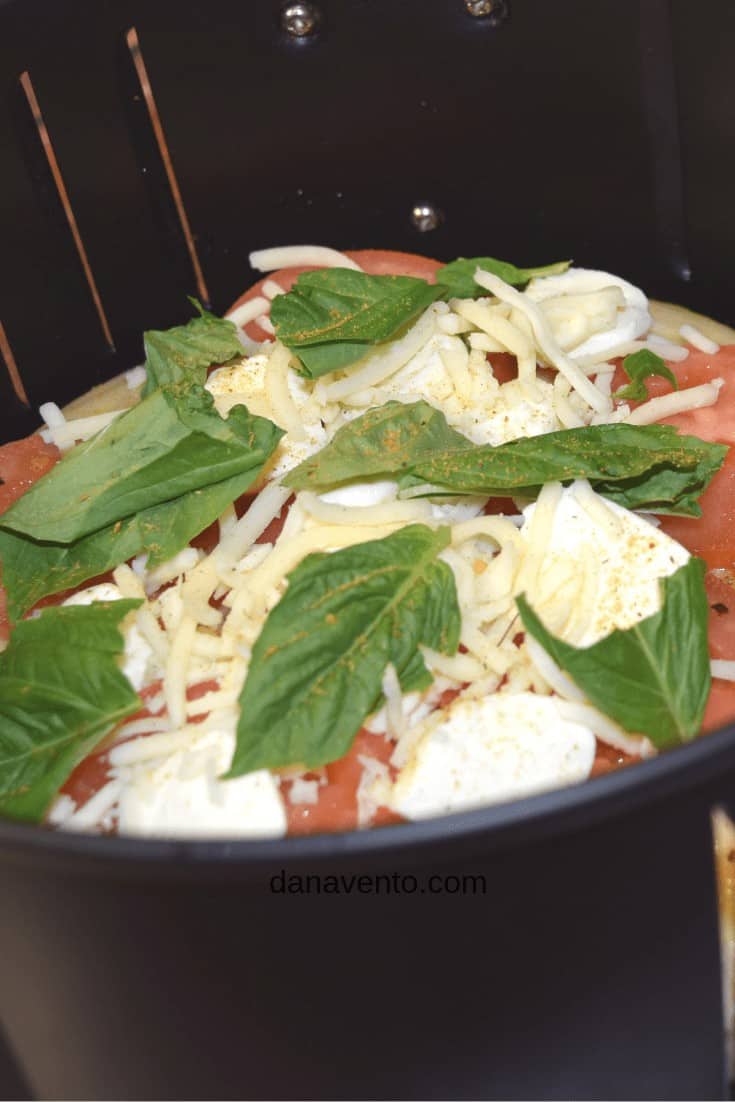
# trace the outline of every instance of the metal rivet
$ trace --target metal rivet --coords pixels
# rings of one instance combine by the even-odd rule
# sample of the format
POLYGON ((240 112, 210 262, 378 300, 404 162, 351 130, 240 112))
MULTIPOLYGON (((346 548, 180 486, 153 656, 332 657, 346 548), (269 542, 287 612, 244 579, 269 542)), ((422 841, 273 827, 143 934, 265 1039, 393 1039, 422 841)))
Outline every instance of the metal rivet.
POLYGON ((293 38, 302 38, 307 37, 315 33, 320 17, 319 10, 314 4, 307 2, 297 2, 284 5, 280 14, 280 23, 284 32, 293 38))
POLYGON ((467 12, 473 17, 487 19, 489 26, 498 26, 508 17, 508 7, 507 0, 464 0, 467 12))
POLYGON ((419 232, 426 232, 434 230, 443 222, 443 214, 434 204, 426 202, 416 203, 411 212, 411 219, 414 226, 419 232))

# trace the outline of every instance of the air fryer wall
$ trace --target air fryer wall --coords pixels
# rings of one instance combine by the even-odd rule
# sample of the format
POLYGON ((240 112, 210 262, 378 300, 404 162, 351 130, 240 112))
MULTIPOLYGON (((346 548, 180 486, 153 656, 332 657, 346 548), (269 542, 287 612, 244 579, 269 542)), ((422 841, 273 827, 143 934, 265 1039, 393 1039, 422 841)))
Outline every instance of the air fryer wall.
MULTIPOLYGON (((730 194, 735 155, 730 136, 735 8, 723 2, 694 7, 684 0, 510 0, 507 19, 475 18, 462 0, 318 0, 322 18, 315 35, 296 41, 282 31, 277 0, 100 0, 1 0, 0 5, 0 72, 4 81, 0 120, 0 319, 31 406, 50 399, 60 402, 141 358, 141 330, 170 325, 189 316, 186 294, 208 295, 215 310, 224 310, 251 279, 248 251, 271 244, 309 242, 345 247, 381 246, 424 252, 442 258, 485 252, 528 265, 564 258, 625 274, 654 293, 735 321, 728 283, 735 233, 730 194), (135 29, 204 278, 196 278, 131 51, 135 29), (100 300, 96 307, 29 105, 29 86, 44 119, 100 300), (411 210, 422 199, 436 204, 445 216, 439 229, 421 234, 411 222, 411 210)), ((2 372, 2 437, 9 438, 34 426, 2 372)))
MULTIPOLYGON (((495 6, 496 17, 472 17, 464 0, 321 0, 318 33, 298 42, 283 31, 276 0, 0 0, 0 361, 0 440, 32 431, 40 401, 64 401, 141 360, 141 331, 186 320, 189 293, 224 311, 253 278, 246 256, 255 247, 300 243, 405 249, 444 258, 485 253, 528 265, 564 259, 621 273, 655 294, 735 323, 729 283, 735 235, 732 213, 735 7, 723 0, 512 0, 495 6), (421 233, 411 211, 424 201, 444 215, 436 229, 421 233)), ((731 731, 590 785, 592 811, 569 791, 515 806, 454 818, 435 842, 432 823, 370 838, 288 840, 267 851, 245 846, 162 846, 51 836, 0 823, 0 1014, 25 1073, 39 1097, 725 1097, 718 949, 708 809, 733 789, 735 733, 731 731), (489 885, 485 896, 288 899, 268 892, 268 877, 282 870, 482 874, 489 885)))

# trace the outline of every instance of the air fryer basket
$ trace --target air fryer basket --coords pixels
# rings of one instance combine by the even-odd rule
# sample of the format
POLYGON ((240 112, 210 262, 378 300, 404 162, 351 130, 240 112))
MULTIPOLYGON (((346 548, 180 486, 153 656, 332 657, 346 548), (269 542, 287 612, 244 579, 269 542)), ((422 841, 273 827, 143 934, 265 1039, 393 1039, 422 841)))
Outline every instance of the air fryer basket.
MULTIPOLYGON (((222 312, 253 279, 246 257, 254 247, 296 243, 406 249, 445 259, 484 251, 528 265, 565 258, 625 275, 654 294, 735 323, 729 283, 735 233, 730 194, 735 154, 729 137, 735 9, 723 1, 696 8, 682 0, 320 0, 316 33, 293 38, 276 0, 0 0, 0 362, 0 431, 6 440, 33 430, 41 401, 63 402, 141 360, 141 331, 184 321, 192 293, 222 312), (437 217, 411 217, 424 204, 437 217)), ((33 1093, 46 1097, 636 1097, 725 1097, 716 905, 709 815, 735 788, 735 730, 729 729, 661 758, 581 787, 443 820, 362 834, 258 843, 168 843, 62 836, 0 822, 0 1019, 33 1093), (316 876, 399 875, 403 890, 293 893, 316 876), (432 894, 430 876, 470 877, 484 877, 485 890, 432 894)))

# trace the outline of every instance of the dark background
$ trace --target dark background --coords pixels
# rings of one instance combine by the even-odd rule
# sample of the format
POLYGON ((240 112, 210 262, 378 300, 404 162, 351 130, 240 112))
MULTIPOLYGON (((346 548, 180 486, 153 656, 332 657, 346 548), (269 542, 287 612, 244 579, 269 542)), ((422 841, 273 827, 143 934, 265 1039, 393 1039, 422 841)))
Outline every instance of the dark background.
MULTIPOLYGON (((321 0, 322 26, 314 38, 294 43, 280 30, 276 0, 96 0, 0 0, 0 314, 32 403, 68 400, 89 385, 141 360, 141 329, 168 326, 189 316, 186 297, 197 289, 124 38, 129 27, 137 28, 214 309, 222 312, 252 279, 247 252, 270 244, 321 243, 343 248, 377 246, 426 252, 442 259, 485 252, 529 266, 567 257, 628 276, 651 292, 735 322, 729 282, 735 224, 731 215, 735 81, 731 75, 735 5, 678 0, 510 0, 508 19, 499 26, 468 15, 463 0, 321 0), (31 74, 109 321, 116 353, 105 342, 18 78, 25 69, 31 74), (439 230, 421 235, 411 224, 410 211, 423 198, 438 204, 446 217, 439 230)), ((34 427, 33 416, 22 418, 4 377, 0 385, 0 439, 34 427)))

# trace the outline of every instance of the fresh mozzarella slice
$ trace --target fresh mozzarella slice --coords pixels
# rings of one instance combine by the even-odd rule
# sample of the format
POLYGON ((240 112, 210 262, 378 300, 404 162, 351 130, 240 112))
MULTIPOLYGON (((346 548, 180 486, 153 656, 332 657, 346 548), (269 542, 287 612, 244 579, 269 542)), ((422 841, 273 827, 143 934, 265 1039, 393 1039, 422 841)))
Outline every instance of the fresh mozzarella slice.
POLYGON ((660 610, 661 598, 659 580, 672 574, 691 557, 686 549, 644 518, 596 494, 586 482, 576 482, 562 491, 550 521, 550 531, 542 533, 534 528, 533 521, 537 506, 535 502, 522 510, 525 520, 520 532, 531 556, 540 546, 545 547, 536 572, 527 572, 524 581, 528 598, 551 629, 577 646, 587 646, 617 629, 625 629, 660 610), (579 588, 570 601, 569 590, 560 589, 559 579, 562 574, 578 578, 579 588), (560 620, 556 614, 564 611, 570 606, 570 616, 560 620))
POLYGON ((261 416, 270 416, 271 412, 265 389, 265 372, 269 357, 267 353, 258 353, 232 365, 219 368, 211 373, 205 385, 214 400, 215 406, 220 415, 226 416, 236 404, 246 404, 251 413, 261 416))
POLYGON ((276 837, 286 834, 286 815, 277 780, 268 770, 261 770, 230 780, 219 779, 230 765, 236 736, 230 731, 207 730, 202 732, 192 731, 191 745, 151 764, 144 763, 136 767, 121 767, 118 772, 124 783, 119 801, 119 829, 121 833, 155 836, 182 837, 276 837))
POLYGON ((486 405, 477 404, 467 411, 465 418, 458 425, 475 444, 490 444, 496 446, 521 437, 534 436, 558 430, 561 426, 555 411, 552 384, 540 379, 534 382, 535 395, 529 396, 519 381, 513 380, 501 385, 491 402, 486 405))
POLYGON ((396 481, 386 480, 376 480, 367 482, 354 483, 327 492, 321 495, 321 500, 327 504, 349 507, 368 507, 396 500, 398 487, 396 481))
POLYGON ((526 692, 514 695, 496 694, 473 700, 457 699, 447 708, 427 718, 407 763, 391 786, 377 780, 375 797, 405 818, 413 820, 519 798, 543 790, 581 781, 588 777, 595 757, 595 737, 588 728, 563 718, 554 698, 526 692))
POLYGON ((647 332, 652 323, 647 298, 642 290, 625 280, 610 273, 578 268, 571 268, 562 275, 533 279, 524 293, 540 305, 547 315, 555 335, 572 357, 597 356, 602 360, 607 352, 624 343, 634 340, 647 332), (563 344, 570 322, 564 315, 564 298, 569 299, 569 315, 583 313, 587 318, 587 328, 594 328, 595 323, 602 327, 571 348, 563 344), (615 288, 622 292, 623 302, 615 311, 613 316, 609 316, 609 288, 615 288), (599 308, 594 308, 594 293, 600 296, 599 308))

